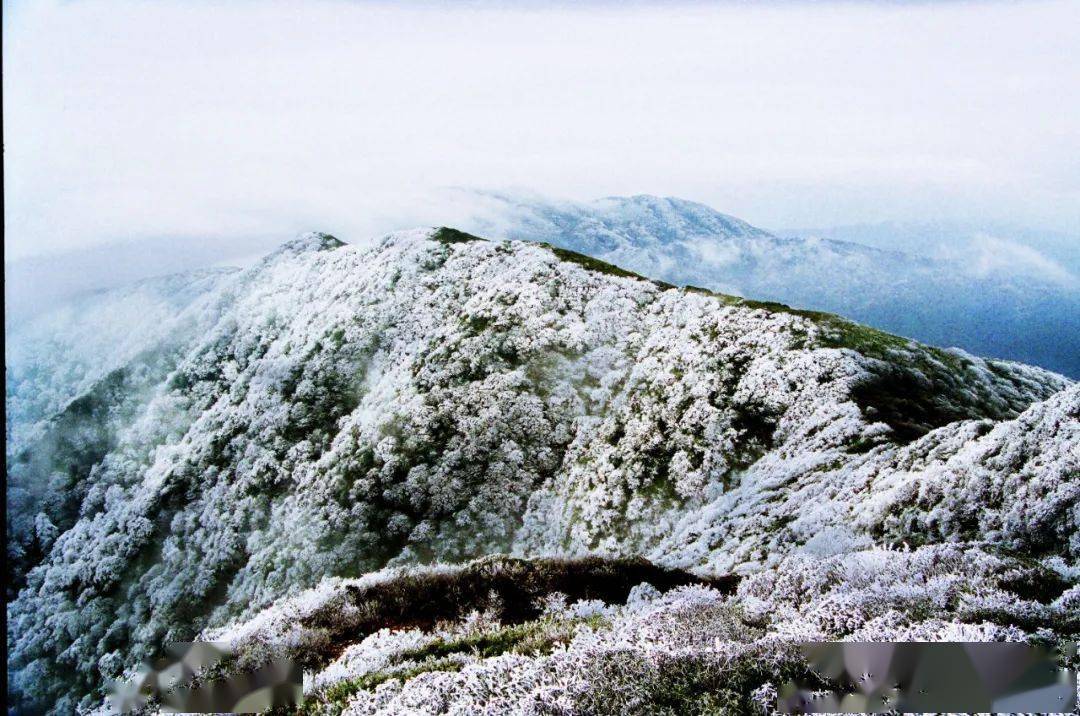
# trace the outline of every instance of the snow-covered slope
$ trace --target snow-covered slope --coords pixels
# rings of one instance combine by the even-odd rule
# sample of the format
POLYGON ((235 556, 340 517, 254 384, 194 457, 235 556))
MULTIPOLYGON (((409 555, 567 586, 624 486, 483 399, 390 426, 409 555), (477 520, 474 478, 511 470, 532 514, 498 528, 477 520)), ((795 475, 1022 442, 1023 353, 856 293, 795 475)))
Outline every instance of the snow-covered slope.
POLYGON ((41 557, 36 532, 52 530, 37 514, 66 515, 72 520, 84 493, 86 473, 113 447, 125 419, 142 410, 158 384, 171 372, 200 331, 217 320, 215 306, 222 290, 236 274, 236 269, 207 269, 146 280, 122 288, 84 295, 27 323, 7 326, 5 353, 6 411, 6 457, 8 462, 7 515, 8 597, 13 596, 28 565, 41 557))
MULTIPOLYGON (((165 332, 57 410, 9 460, 9 489, 30 490, 62 474, 62 491, 34 504, 33 529, 12 578, 26 584, 8 609, 13 685, 23 703, 66 713, 101 696, 103 677, 116 677, 169 640, 184 640, 271 609, 263 625, 291 608, 286 600, 324 582, 323 595, 378 569, 433 561, 456 562, 492 554, 635 557, 705 575, 750 574, 733 596, 704 584, 675 593, 671 608, 755 612, 754 640, 774 629, 814 631, 832 570, 890 559, 885 551, 925 545, 906 559, 937 564, 928 550, 955 555, 938 570, 973 590, 996 549, 1039 558, 1037 577, 1080 557, 1077 499, 1078 388, 1065 378, 1036 368, 927 347, 830 316, 657 283, 583 256, 524 242, 489 242, 443 228, 395 233, 365 251, 316 233, 290 243, 205 296, 197 330, 165 332), (821 582, 818 597, 783 581, 821 582), (773 613, 760 600, 776 594, 773 613)), ((495 662, 459 676, 514 692, 532 677, 495 662)), ((629 605, 605 616, 616 643, 649 621, 629 605)), ((867 628, 885 613, 870 604, 875 582, 868 575, 850 629, 867 628)), ((573 634, 590 608, 568 606, 543 626, 573 634)), ((659 616, 657 644, 677 650, 683 622, 659 616)), ((557 682, 576 658, 566 662, 518 663, 557 682)), ((964 635, 959 607, 945 605, 935 619, 964 635)), ((915 627, 914 613, 899 607, 888 628, 915 627)), ((1052 606, 1040 605, 1041 625, 1053 625, 1052 606)), ((351 651, 361 665, 378 663, 351 651)))
POLYGON ((62 406, 84 392, 110 372, 127 364, 145 349, 156 349, 166 342, 182 343, 190 338, 200 321, 210 320, 206 304, 237 270, 229 268, 199 270, 145 280, 120 288, 83 295, 30 322, 7 326, 5 347, 7 420, 6 427, 9 454, 26 442, 40 421, 57 413, 62 406))
POLYGON ((834 312, 888 331, 938 345, 958 346, 974 353, 1032 363, 1080 378, 1080 279, 1065 268, 1016 243, 981 236, 976 247, 955 246, 953 252, 931 258, 818 237, 781 238, 695 202, 650 196, 612 197, 583 205, 479 192, 468 199, 475 215, 462 226, 481 235, 550 242, 677 285, 694 285, 734 294, 834 312))

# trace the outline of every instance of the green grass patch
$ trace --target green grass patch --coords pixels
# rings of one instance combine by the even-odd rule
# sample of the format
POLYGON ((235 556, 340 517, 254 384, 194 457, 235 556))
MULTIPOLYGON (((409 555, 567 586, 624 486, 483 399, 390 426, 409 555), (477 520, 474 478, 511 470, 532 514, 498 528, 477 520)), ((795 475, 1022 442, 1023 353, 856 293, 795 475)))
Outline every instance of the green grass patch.
POLYGON ((663 289, 676 288, 671 284, 650 278, 589 256, 552 245, 545 242, 537 242, 537 244, 548 249, 563 261, 577 264, 590 271, 618 277, 631 278, 647 281, 663 289))
POLYGON ((688 292, 707 296, 718 299, 725 305, 764 310, 771 313, 787 313, 818 321, 834 320, 845 321, 841 317, 825 312, 795 308, 781 302, 756 300, 722 293, 692 285, 687 285, 682 288, 688 292))
POLYGON ((503 627, 491 632, 483 632, 450 639, 439 638, 424 647, 403 651, 396 658, 405 661, 422 661, 432 658, 439 659, 454 654, 468 653, 484 658, 500 655, 512 650, 526 640, 539 634, 542 630, 537 622, 503 627))
POLYGON ((856 439, 846 446, 846 452, 850 454, 863 454, 868 452, 881 444, 881 441, 875 437, 867 437, 863 436, 856 439))
POLYGON ((603 617, 595 615, 584 619, 565 620, 545 619, 519 624, 503 626, 488 632, 482 632, 449 639, 440 638, 423 647, 402 651, 395 657, 395 661, 424 661, 430 659, 443 659, 451 655, 466 653, 482 658, 488 658, 507 653, 532 654, 536 653, 547 654, 557 645, 568 643, 578 625, 585 625, 596 629, 607 624, 603 617))
POLYGON ((439 227, 430 237, 431 240, 446 244, 467 243, 477 241, 485 241, 485 239, 448 227, 439 227))
MULTIPOLYGON (((726 305, 766 311, 770 313, 786 313, 812 320, 822 329, 812 347, 835 348, 849 348, 871 358, 888 360, 892 352, 907 349, 912 341, 906 338, 885 332, 844 318, 838 315, 825 312, 795 308, 779 302, 754 300, 725 294, 694 286, 685 286, 686 291, 716 298, 726 305)), ((936 359, 949 366, 963 367, 959 359, 945 351, 930 347, 923 347, 926 351, 932 353, 936 359)))
POLYGON ((407 681, 421 674, 435 671, 452 672, 459 671, 464 665, 460 662, 444 659, 421 664, 404 670, 386 670, 369 673, 359 677, 338 682, 317 693, 305 698, 304 703, 292 713, 304 716, 319 714, 336 714, 341 712, 351 698, 362 691, 371 690, 383 683, 393 679, 407 681))
POLYGON ((556 645, 569 643, 578 624, 597 628, 608 624, 603 617, 595 615, 587 618, 567 620, 543 619, 527 623, 502 626, 490 631, 470 634, 455 638, 440 638, 423 647, 401 651, 392 658, 393 665, 409 662, 421 662, 402 668, 388 668, 336 683, 310 696, 295 713, 302 714, 338 713, 358 692, 374 689, 381 684, 394 679, 406 681, 420 674, 435 671, 459 671, 465 663, 453 657, 460 655, 488 658, 507 653, 530 654, 549 654, 556 645))
POLYGON ((906 349, 911 341, 905 338, 891 334, 829 314, 822 314, 824 319, 819 319, 823 324, 823 330, 817 342, 817 346, 829 348, 849 348, 869 357, 887 360, 892 352, 906 349))

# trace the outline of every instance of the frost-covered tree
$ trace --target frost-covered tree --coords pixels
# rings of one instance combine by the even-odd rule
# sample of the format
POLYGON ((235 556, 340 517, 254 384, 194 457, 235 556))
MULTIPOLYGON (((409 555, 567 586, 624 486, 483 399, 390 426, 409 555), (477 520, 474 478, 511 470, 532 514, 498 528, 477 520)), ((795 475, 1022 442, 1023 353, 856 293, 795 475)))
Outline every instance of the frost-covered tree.
MULTIPOLYGON (((177 314, 175 329, 147 336, 138 350, 58 383, 49 418, 29 413, 7 431, 23 436, 7 470, 17 534, 13 581, 22 587, 9 606, 10 682, 22 704, 61 713, 98 703, 104 684, 174 640, 187 640, 274 607, 329 578, 350 579, 390 566, 464 561, 492 553, 633 556, 711 576, 735 572, 761 579, 809 579, 872 549, 957 549, 956 581, 963 583, 986 550, 1011 549, 1044 560, 1077 560, 1077 386, 1043 370, 927 347, 830 316, 657 283, 583 256, 532 244, 484 241, 444 228, 396 233, 364 251, 319 233, 300 237, 246 271, 228 274, 177 314)), ((767 623, 746 616, 755 596, 723 597, 717 629, 738 611, 738 633, 843 635, 873 628, 918 629, 917 610, 899 598, 895 619, 865 598, 824 587, 811 615, 793 595, 767 623)), ((670 674, 630 651, 622 678, 661 688, 670 674)), ((763 648, 746 654, 746 684, 761 687, 763 648)), ((714 654, 681 667, 719 679, 714 654)), ((582 665, 571 660, 551 673, 557 684, 582 665)), ((521 654, 489 667, 509 675, 521 654)), ((566 695, 567 703, 593 703, 587 690, 566 695)), ((490 688, 495 677, 463 669, 490 688)), ((938 619, 960 619, 950 602, 938 619)))

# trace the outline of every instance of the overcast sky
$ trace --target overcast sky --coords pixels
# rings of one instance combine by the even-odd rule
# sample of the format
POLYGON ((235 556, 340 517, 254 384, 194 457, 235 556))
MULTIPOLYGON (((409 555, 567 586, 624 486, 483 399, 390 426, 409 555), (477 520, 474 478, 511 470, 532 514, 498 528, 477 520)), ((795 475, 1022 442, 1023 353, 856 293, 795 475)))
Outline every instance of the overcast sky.
POLYGON ((145 237, 235 238, 322 228, 350 240, 415 223, 440 223, 446 207, 423 200, 432 188, 448 185, 529 189, 559 198, 588 199, 611 194, 651 193, 696 199, 765 227, 821 226, 890 220, 942 219, 1004 221, 1080 234, 1080 54, 1076 48, 1080 2, 842 3, 810 2, 553 6, 542 3, 469 5, 325 1, 76 0, 67 2, 4 2, 5 217, 8 259, 145 237))

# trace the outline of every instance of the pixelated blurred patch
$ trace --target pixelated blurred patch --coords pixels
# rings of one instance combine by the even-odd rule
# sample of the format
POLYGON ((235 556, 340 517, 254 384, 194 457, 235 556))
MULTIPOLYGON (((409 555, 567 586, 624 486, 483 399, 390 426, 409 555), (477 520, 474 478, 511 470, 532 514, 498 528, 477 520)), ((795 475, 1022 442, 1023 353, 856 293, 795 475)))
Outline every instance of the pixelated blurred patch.
MULTIPOLYGON (((777 711, 781 713, 978 712, 1073 712, 1076 708, 1077 672, 1059 666, 1059 657, 1041 646, 1012 642, 960 643, 820 642, 800 645, 811 668, 834 688, 825 691, 789 681, 778 692, 777 711)), ((1070 644, 1063 660, 1076 655, 1076 644, 1070 644)))
POLYGON ((219 665, 227 661, 233 655, 228 644, 209 642, 175 642, 167 645, 165 657, 152 664, 143 664, 135 677, 114 687, 110 700, 118 712, 129 712, 143 707, 153 701, 160 711, 166 713, 253 713, 276 707, 301 705, 303 700, 303 675, 300 665, 287 659, 270 661, 251 671, 224 675, 219 678, 205 678, 219 665))

